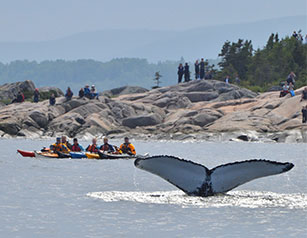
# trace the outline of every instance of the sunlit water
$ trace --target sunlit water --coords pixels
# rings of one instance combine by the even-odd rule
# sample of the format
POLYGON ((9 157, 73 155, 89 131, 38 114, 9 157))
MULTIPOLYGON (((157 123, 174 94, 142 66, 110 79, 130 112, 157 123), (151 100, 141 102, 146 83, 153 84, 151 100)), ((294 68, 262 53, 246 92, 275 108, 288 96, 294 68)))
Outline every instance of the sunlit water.
MULTIPOLYGON (((307 144, 218 143, 198 142, 134 142, 138 153, 169 154, 192 160, 211 168, 224 163, 257 158, 292 162, 296 165, 290 172, 253 181, 223 195, 203 198, 188 196, 160 178, 135 168, 132 160, 115 160, 111 161, 93 160, 66 160, 23 158, 16 154, 16 149, 38 149, 52 142, 44 140, 0 140, 0 237, 146 237, 306 237, 307 229, 307 144)), ((117 145, 120 141, 111 141, 117 145)))

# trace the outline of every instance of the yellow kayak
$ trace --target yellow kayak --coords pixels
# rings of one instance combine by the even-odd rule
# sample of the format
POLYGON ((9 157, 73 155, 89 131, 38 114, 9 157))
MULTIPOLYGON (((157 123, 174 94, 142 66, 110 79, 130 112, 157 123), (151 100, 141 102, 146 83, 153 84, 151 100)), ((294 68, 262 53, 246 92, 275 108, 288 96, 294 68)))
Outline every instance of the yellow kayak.
POLYGON ((99 159, 100 157, 98 153, 94 153, 86 152, 85 154, 88 159, 99 159))

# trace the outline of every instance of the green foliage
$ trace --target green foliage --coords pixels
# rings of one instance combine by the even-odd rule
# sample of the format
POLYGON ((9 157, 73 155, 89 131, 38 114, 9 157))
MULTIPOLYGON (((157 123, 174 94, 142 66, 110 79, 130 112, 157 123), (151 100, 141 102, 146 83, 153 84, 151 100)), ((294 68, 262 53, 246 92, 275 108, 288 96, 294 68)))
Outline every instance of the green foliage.
POLYGON ((278 85, 287 79, 287 77, 292 70, 296 75, 296 88, 307 85, 307 45, 292 37, 291 38, 287 37, 281 40, 280 41, 277 33, 275 34, 271 34, 264 49, 258 49, 253 52, 251 41, 244 41, 240 39, 237 43, 225 42, 220 54, 222 60, 220 64, 221 70, 217 75, 220 80, 223 80, 228 74, 233 79, 237 74, 241 81, 241 85, 258 92, 264 91, 274 85, 278 85))

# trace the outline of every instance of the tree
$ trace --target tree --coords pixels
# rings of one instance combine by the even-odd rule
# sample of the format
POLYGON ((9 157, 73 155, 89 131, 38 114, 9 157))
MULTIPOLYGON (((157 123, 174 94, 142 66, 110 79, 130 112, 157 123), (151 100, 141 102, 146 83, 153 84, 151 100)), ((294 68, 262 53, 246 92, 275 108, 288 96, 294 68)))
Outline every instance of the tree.
POLYGON ((155 78, 153 79, 155 82, 156 86, 153 86, 152 89, 158 88, 161 86, 159 86, 161 82, 160 79, 162 76, 161 74, 160 76, 160 72, 156 72, 155 74, 155 78))

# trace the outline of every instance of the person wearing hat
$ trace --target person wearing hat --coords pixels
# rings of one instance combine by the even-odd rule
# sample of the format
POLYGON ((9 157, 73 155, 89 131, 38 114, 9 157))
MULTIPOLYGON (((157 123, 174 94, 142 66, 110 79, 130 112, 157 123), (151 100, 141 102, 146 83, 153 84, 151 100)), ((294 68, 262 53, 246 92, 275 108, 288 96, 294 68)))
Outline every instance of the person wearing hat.
POLYGON ((98 99, 98 93, 96 93, 95 85, 93 85, 91 86, 90 95, 90 99, 94 99, 94 98, 98 99))
POLYGON ((125 137, 124 142, 120 147, 120 150, 124 153, 131 155, 135 155, 136 154, 135 147, 129 142, 129 138, 127 137, 125 137))
POLYGON ((34 95, 33 99, 34 103, 37 103, 39 100, 39 96, 40 96, 38 88, 36 88, 34 92, 34 95))
POLYGON ((64 144, 62 143, 61 138, 62 137, 57 137, 56 140, 56 142, 50 146, 50 150, 54 152, 62 152, 66 153, 70 152, 69 148, 64 144))
POLYGON ((90 90, 89 85, 85 85, 84 92, 84 96, 88 98, 90 98, 90 90))

